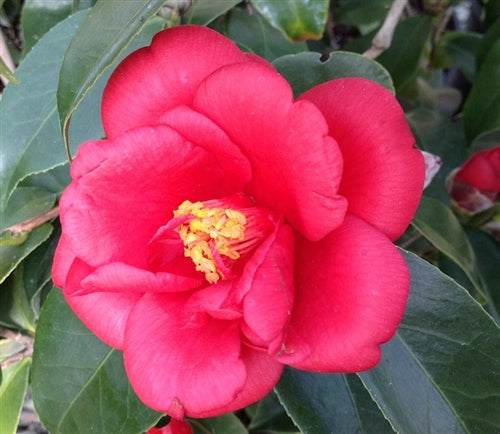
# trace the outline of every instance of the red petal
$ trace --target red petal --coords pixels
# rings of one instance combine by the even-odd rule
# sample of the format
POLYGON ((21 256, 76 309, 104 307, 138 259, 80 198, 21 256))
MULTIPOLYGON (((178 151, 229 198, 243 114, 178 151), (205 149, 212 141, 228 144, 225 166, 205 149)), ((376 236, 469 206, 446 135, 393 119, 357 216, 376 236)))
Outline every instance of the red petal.
POLYGON ((103 292, 91 293, 81 296, 74 296, 69 294, 77 293, 81 288, 81 281, 94 270, 77 258, 68 273, 63 292, 68 303, 74 312, 81 320, 96 336, 109 345, 119 349, 123 349, 123 343, 126 323, 130 312, 137 301, 141 298, 142 294, 134 293, 111 293, 103 292))
POLYGON ((235 293, 244 293, 242 304, 245 328, 247 328, 247 336, 254 344, 267 348, 274 340, 278 340, 273 348, 269 348, 269 352, 273 353, 277 351, 276 345, 280 346, 283 338, 283 332, 288 322, 293 304, 293 290, 294 237, 291 227, 281 224, 273 234, 267 238, 246 264, 241 277, 235 288, 235 293), (253 341, 253 335, 260 341, 253 341))
POLYGON ((500 191, 500 145, 494 148, 477 152, 470 157, 458 171, 455 177, 480 190, 491 191, 500 191))
POLYGON ((69 242, 64 234, 62 234, 59 241, 55 252, 54 257, 52 268, 52 278, 54 285, 60 288, 63 288, 65 284, 68 272, 72 264, 75 259, 75 256, 72 250, 69 242))
POLYGON ((297 265, 295 302, 291 323, 312 348, 312 353, 306 360, 290 364, 300 369, 329 372, 356 372, 372 368, 381 359, 380 345, 392 337, 402 317, 406 303, 409 289, 409 272, 404 260, 394 245, 381 233, 361 219, 348 214, 344 224, 319 242, 313 243, 303 239, 298 240, 296 260, 297 265))
POLYGON ((216 125, 206 117, 185 106, 179 106, 165 113, 160 119, 161 123, 171 127, 177 131, 190 142, 199 146, 214 154, 219 164, 224 170, 236 190, 242 190, 245 184, 249 182, 252 176, 250 164, 235 144, 231 142, 225 133, 216 125))
POLYGON ((138 396, 151 408, 166 412, 175 418, 180 419, 185 415, 193 415, 221 408, 232 402, 244 386, 247 376, 245 366, 240 357, 240 341, 237 323, 214 319, 204 314, 193 314, 184 310, 187 299, 180 295, 175 296, 154 294, 146 294, 135 307, 129 318, 126 332, 124 354, 125 367, 132 385, 138 396))
POLYGON ((189 290, 199 286, 203 281, 168 273, 154 273, 149 271, 136 268, 127 264, 114 262, 100 266, 85 278, 81 281, 82 293, 106 291, 107 292, 114 292, 127 293, 134 292, 138 293, 157 292, 173 292, 189 290))
POLYGON ((74 180, 63 194, 60 205, 63 230, 74 254, 89 264, 95 266, 111 262, 123 262, 141 268, 147 268, 147 244, 159 228, 172 218, 172 210, 185 200, 203 200, 235 192, 232 184, 218 164, 215 156, 203 149, 192 145, 168 127, 134 129, 112 141, 89 142, 82 145, 71 167, 72 176, 74 180))
POLYGON ((394 96, 379 84, 364 79, 354 78, 347 78, 332 81, 319 85, 302 95, 299 99, 312 101, 321 111, 327 120, 331 136, 337 141, 344 159, 344 171, 339 193, 347 198, 349 212, 361 217, 375 226, 393 240, 398 238, 410 223, 421 197, 425 175, 424 161, 420 151, 414 147, 415 142, 407 123, 403 112, 394 96))
POLYGON ((151 46, 138 50, 124 60, 116 69, 109 80, 103 95, 102 110, 103 125, 108 138, 112 138, 131 128, 148 125, 157 125, 159 117, 167 110, 178 105, 190 105, 193 96, 201 80, 223 65, 248 61, 247 56, 230 40, 210 29, 199 26, 180 26, 158 33, 153 39, 151 46))
POLYGON ((217 416, 238 410, 254 403, 265 397, 269 393, 279 380, 283 370, 284 365, 276 361, 265 353, 257 351, 243 345, 241 349, 241 358, 245 365, 247 374, 246 381, 242 389, 235 399, 225 406, 217 409, 211 409, 198 413, 191 413, 190 416, 198 418, 204 418, 217 416))
POLYGON ((156 428, 154 427, 149 429, 146 434, 193 434, 193 429, 189 422, 182 420, 171 419, 169 423, 165 426, 161 428, 156 428))
POLYGON ((336 195, 342 171, 342 157, 335 142, 327 134, 327 126, 321 113, 311 104, 304 101, 294 104, 290 86, 279 74, 270 68, 255 62, 222 67, 206 79, 200 86, 193 103, 195 108, 210 118, 226 132, 232 141, 238 145, 252 164, 253 178, 247 192, 256 199, 258 203, 285 215, 287 219, 309 239, 319 239, 341 223, 344 216, 346 205, 345 199, 336 195))

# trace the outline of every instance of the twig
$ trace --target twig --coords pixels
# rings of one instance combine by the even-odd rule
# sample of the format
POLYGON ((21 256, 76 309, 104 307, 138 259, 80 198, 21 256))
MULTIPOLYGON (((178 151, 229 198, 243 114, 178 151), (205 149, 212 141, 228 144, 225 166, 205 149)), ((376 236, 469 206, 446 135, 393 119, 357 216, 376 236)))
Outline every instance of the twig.
POLYGON ((372 59, 376 58, 385 50, 390 47, 395 29, 404 10, 407 4, 407 0, 395 0, 390 9, 386 17, 382 26, 377 33, 372 41, 372 45, 368 50, 363 53, 363 56, 372 59))
POLYGON ((32 356, 33 352, 33 348, 34 338, 31 336, 24 335, 18 332, 15 332, 6 328, 0 326, 0 337, 1 337, 18 342, 24 346, 24 349, 14 354, 6 359, 0 363, 2 370, 9 366, 25 358, 32 356))
POLYGON ((9 227, 1 232, 10 231, 12 235, 17 234, 25 231, 29 232, 47 222, 55 218, 59 215, 59 208, 57 206, 46 212, 22 222, 9 227))
MULTIPOLYGON (((1 30, 0 32, 0 56, 3 60, 6 66, 13 72, 14 72, 15 68, 15 66, 11 56, 4 38, 3 32, 1 30)), ((5 85, 7 85, 9 81, 5 76, 1 75, 0 74, 0 78, 4 84, 5 85)))

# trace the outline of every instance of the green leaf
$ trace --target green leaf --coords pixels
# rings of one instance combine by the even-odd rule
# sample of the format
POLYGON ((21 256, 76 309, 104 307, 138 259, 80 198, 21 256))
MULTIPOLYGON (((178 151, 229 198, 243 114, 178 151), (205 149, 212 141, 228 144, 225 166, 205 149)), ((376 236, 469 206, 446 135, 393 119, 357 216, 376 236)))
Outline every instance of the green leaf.
POLYGON ((294 95, 297 96, 318 84, 341 77, 363 77, 378 82, 392 92, 394 92, 391 78, 388 72, 379 64, 358 54, 346 52, 333 52, 326 61, 321 61, 320 55, 316 53, 307 52, 298 54, 285 56, 275 60, 273 64, 281 75, 285 77, 291 85, 294 91, 294 95))
POLYGON ((482 37, 479 43, 476 51, 476 55, 477 65, 480 67, 486 58, 490 49, 494 45, 496 41, 500 40, 500 19, 499 17, 482 37))
POLYGON ((455 262, 464 272, 470 280, 481 297, 486 298, 484 281, 478 269, 475 255, 471 245, 459 221, 453 212, 441 202, 435 199, 423 196, 414 218, 412 224, 424 237, 443 253, 455 262))
POLYGON ((188 24, 206 25, 210 23, 215 19, 229 10, 237 4, 240 3, 240 0, 198 0, 192 4, 186 13, 183 17, 183 23, 188 24))
POLYGON ((56 198, 54 194, 41 188, 31 187, 18 187, 13 193, 7 207, 2 211, 0 209, 0 230, 4 229, 46 212, 54 206, 56 198))
POLYGON ((0 168, 0 209, 4 209, 8 198, 18 183, 29 175, 43 172, 66 161, 57 113, 55 94, 57 88, 58 74, 64 52, 75 30, 84 16, 84 12, 75 15, 52 29, 29 54, 20 65, 16 72, 21 84, 16 86, 9 84, 4 91, 0 105, 0 141, 2 145, 3 163, 0 168))
POLYGON ((418 15, 401 21, 397 26, 395 30, 391 46, 379 56, 376 60, 382 64, 390 73, 394 82, 396 89, 399 91, 416 73, 421 55, 431 33, 432 25, 431 17, 427 15, 418 15))
POLYGON ((264 0, 251 0, 251 4, 276 28, 280 30, 283 34, 293 41, 300 41, 308 39, 320 39, 323 34, 327 17, 329 4, 329 0, 290 0, 286 1, 264 0))
POLYGON ((276 393, 273 391, 252 406, 246 408, 245 411, 250 417, 250 423, 248 427, 251 432, 259 432, 263 431, 273 433, 298 433, 298 429, 287 414, 284 408, 281 404, 276 393))
POLYGON ((12 434, 16 433, 17 428, 25 396, 27 389, 30 369, 31 359, 26 358, 2 370, 2 382, 0 386, 0 432, 3 434, 12 434))
POLYGON ((437 41, 434 60, 436 68, 449 68, 456 66, 460 69, 468 80, 473 82, 476 71, 476 51, 481 40, 480 34, 461 32, 447 32, 437 41))
POLYGON ((395 338, 383 347, 383 359, 374 369, 360 374, 361 379, 397 431, 407 434, 427 432, 438 433, 491 433, 500 431, 500 394, 500 330, 492 320, 464 289, 434 267, 411 253, 403 252, 411 272, 412 285, 405 315, 395 338))
POLYGON ((194 434, 219 433, 242 434, 248 434, 248 431, 236 415, 232 413, 228 413, 217 417, 199 420, 192 420, 190 422, 194 429, 194 434))
POLYGON ((21 24, 24 42, 24 52, 29 52, 34 45, 40 40, 42 36, 54 26, 72 13, 73 0, 60 0, 48 2, 42 2, 38 0, 26 0, 24 3, 21 16, 21 24))
POLYGON ((426 195, 439 199, 444 203, 449 203, 449 195, 445 187, 445 180, 450 171, 462 165, 468 156, 468 153, 462 124, 458 121, 452 121, 434 110, 419 108, 407 113, 407 119, 416 138, 419 147, 423 150, 440 156, 443 162, 441 168, 431 183, 426 189, 426 195))
POLYGON ((10 231, 2 233, 0 237, 0 283, 2 283, 18 265, 25 258, 49 237, 53 229, 49 223, 47 223, 29 232, 31 233, 21 233, 19 236, 19 242, 15 242, 16 235, 9 237, 10 231))
POLYGON ((465 103, 463 111, 463 116, 464 127, 467 138, 470 144, 483 135, 500 129, 500 86, 497 84, 500 83, 500 39, 492 45, 476 76, 475 80, 469 95, 465 103))
POLYGON ((389 425, 366 392, 355 380, 351 380, 348 376, 337 374, 323 374, 301 371, 286 367, 280 381, 275 388, 276 393, 290 416, 303 433, 311 434, 320 433, 367 433, 376 432, 381 434, 393 432, 389 425))
POLYGON ((52 434, 82 433, 142 433, 159 421, 160 415, 142 404, 132 390, 123 367, 122 353, 104 344, 87 329, 73 313, 65 301, 61 291, 54 289, 48 296, 38 323, 35 339, 32 374, 32 387, 34 404, 42 422, 52 434))
POLYGON ((392 0, 372 0, 368 2, 365 0, 349 0, 347 1, 343 1, 334 16, 336 22, 354 26, 360 30, 361 34, 365 34, 376 29, 384 19, 387 14, 388 10, 392 3, 392 0))
POLYGON ((65 53, 60 72, 57 94, 57 105, 67 151, 70 155, 68 136, 69 123, 72 115, 87 93, 94 85, 105 69, 111 66, 119 57, 145 25, 148 19, 156 14, 163 5, 164 0, 150 0, 142 2, 115 0, 106 0, 97 3, 82 23, 65 53))
POLYGON ((256 13, 250 14, 243 9, 235 8, 224 17, 223 28, 225 35, 234 41, 243 49, 254 53, 271 61, 278 57, 288 54, 301 52, 307 50, 307 44, 304 42, 291 42, 284 37, 281 32, 272 27, 260 14, 256 13))

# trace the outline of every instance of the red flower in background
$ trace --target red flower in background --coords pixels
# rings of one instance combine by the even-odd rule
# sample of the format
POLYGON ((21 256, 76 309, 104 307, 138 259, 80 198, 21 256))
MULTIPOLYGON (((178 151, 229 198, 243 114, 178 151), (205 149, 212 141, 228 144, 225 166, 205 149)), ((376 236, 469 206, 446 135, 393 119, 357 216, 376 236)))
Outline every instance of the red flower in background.
POLYGON ((462 166, 451 173, 447 181, 447 184, 450 195, 456 207, 463 212, 474 214, 493 207, 495 203, 500 200, 500 145, 494 148, 477 152, 468 158, 462 166))
POLYGON ((82 144, 71 167, 72 182, 62 196, 60 206, 63 232, 53 267, 54 280, 77 315, 102 340, 123 351, 127 374, 138 396, 149 406, 177 418, 214 416, 244 407, 264 397, 278 381, 284 365, 321 372, 354 372, 372 368, 381 358, 380 344, 392 337, 403 315, 409 288, 409 272, 393 242, 407 227, 418 204, 424 180, 424 164, 397 101, 386 89, 368 80, 354 78, 331 81, 315 87, 294 101, 289 84, 263 59, 241 52, 230 40, 204 27, 184 26, 158 33, 150 46, 136 51, 122 62, 111 77, 103 96, 102 117, 107 139, 82 144))

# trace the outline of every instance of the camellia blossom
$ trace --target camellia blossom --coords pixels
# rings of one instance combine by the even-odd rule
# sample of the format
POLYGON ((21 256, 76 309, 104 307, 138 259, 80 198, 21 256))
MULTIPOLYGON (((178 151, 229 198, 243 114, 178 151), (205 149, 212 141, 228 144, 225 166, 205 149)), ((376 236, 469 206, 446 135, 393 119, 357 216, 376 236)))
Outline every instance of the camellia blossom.
POLYGON ((492 207, 500 200, 500 145, 491 149, 479 151, 470 156, 462 166, 451 172, 447 180, 447 186, 452 200, 456 208, 461 211, 468 214, 476 214, 492 207))
POLYGON ((390 339, 401 321, 409 290, 409 274, 405 261, 393 243, 406 229, 420 201, 424 179, 424 162, 394 95, 375 82, 358 78, 339 79, 318 85, 294 100, 289 84, 266 60, 241 51, 232 41, 209 29, 196 26, 181 26, 157 33, 150 45, 131 54, 116 68, 103 93, 102 116, 106 139, 82 143, 71 166, 72 181, 59 201, 62 233, 53 264, 53 279, 76 314, 103 342, 123 351, 125 368, 133 388, 146 405, 180 420, 185 416, 209 417, 240 409, 264 397, 278 381, 285 365, 320 372, 356 372, 372 368, 381 360, 381 344, 390 339))

